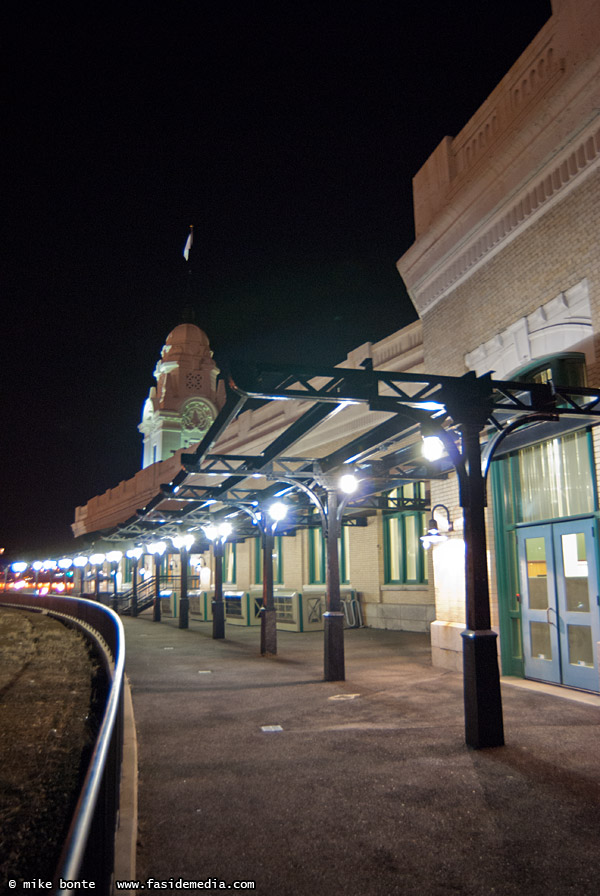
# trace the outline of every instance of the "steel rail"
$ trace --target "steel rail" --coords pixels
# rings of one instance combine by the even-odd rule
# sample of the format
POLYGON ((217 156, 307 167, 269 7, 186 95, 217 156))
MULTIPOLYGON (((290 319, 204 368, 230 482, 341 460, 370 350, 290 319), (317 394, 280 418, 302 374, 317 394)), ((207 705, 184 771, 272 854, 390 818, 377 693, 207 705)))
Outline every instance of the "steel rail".
POLYGON ((125 659, 125 640, 122 622, 113 610, 94 601, 55 595, 7 594, 0 595, 0 602, 3 606, 42 611, 61 619, 66 619, 78 625, 85 634, 91 635, 103 654, 110 683, 99 729, 62 852, 55 871, 54 892, 60 893, 59 881, 94 880, 96 890, 107 896, 111 893, 114 864, 114 841, 119 805, 119 795, 123 737, 123 694, 125 659))

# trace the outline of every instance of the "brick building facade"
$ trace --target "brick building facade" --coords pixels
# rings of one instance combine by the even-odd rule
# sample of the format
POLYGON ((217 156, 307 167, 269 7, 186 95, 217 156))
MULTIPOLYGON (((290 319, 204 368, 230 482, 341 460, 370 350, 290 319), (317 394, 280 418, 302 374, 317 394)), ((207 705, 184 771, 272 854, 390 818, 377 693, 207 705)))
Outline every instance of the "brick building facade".
MULTIPOLYGON (((540 377, 567 386, 576 381, 594 384, 600 379, 598 336, 600 332, 600 258, 597 245, 600 228, 600 8, 591 0, 563 0, 553 3, 553 15, 457 138, 443 140, 414 179, 416 241, 397 263, 422 322, 425 369, 453 375, 493 373, 494 378, 540 377)), ((596 571, 597 461, 593 434, 558 435, 542 443, 536 430, 527 449, 523 443, 494 464, 489 488, 488 537, 494 624, 501 632, 503 671, 599 690, 595 646, 599 636, 596 571), (563 494, 569 496, 575 478, 584 476, 594 487, 579 501, 541 499, 560 472, 563 494), (545 464, 551 456, 555 460, 533 484, 528 509, 523 507, 524 478, 535 479, 531 466, 545 464), (581 609, 579 618, 572 607, 576 590, 581 609), (567 556, 570 543, 577 547, 576 560, 567 556)), ((435 556, 436 620, 431 629, 434 662, 459 669, 465 603, 459 583, 450 588, 445 585, 454 556, 435 556)), ((431 500, 447 504, 455 517, 459 512, 456 482, 432 483, 431 500)))

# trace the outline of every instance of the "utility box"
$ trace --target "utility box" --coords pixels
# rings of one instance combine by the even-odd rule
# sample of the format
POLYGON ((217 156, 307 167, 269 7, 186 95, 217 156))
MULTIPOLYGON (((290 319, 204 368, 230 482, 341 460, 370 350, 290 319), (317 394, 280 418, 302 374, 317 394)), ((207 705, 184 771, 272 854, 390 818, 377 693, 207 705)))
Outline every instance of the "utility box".
MULTIPOLYGON (((319 593, 304 595, 297 591, 275 588, 273 597, 276 614, 276 624, 278 630, 300 632, 323 629, 324 593, 319 593)), ((263 588, 250 591, 250 596, 255 601, 260 622, 260 610, 263 605, 263 588)))
POLYGON ((190 615, 202 621, 212 621, 212 603, 214 596, 214 591, 209 591, 193 590, 188 592, 189 604, 189 611, 190 615))
POLYGON ((260 603, 258 606, 249 592, 236 592, 228 591, 223 594, 225 606, 225 617, 228 624, 247 626, 260 625, 260 603))

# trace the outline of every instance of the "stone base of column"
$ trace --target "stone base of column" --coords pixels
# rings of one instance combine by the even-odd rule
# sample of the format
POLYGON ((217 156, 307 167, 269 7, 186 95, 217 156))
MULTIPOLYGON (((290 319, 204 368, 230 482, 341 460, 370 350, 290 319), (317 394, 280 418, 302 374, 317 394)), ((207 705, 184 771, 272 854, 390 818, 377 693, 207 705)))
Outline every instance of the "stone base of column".
POLYGON ((223 601, 213 600, 212 602, 213 624, 213 633, 212 635, 213 639, 224 639, 225 635, 225 606, 223 601))
POLYGON ((260 611, 261 629, 261 655, 277 655, 277 649, 276 608, 267 608, 263 606, 260 611))
POLYGON ((344 612, 326 612, 323 617, 324 621, 324 680, 329 681, 345 681, 344 643, 344 612))
POLYGON ((178 627, 181 629, 187 629, 189 626, 189 598, 181 598, 179 608, 179 618, 178 627))
POLYGON ((463 680, 465 715, 465 735, 467 745, 476 748, 496 747, 504 745, 503 719, 497 649, 497 633, 490 630, 482 631, 467 630, 462 633, 463 643, 463 680))
POLYGON ((161 622, 161 613, 160 598, 155 598, 153 605, 153 621, 157 622, 161 622))

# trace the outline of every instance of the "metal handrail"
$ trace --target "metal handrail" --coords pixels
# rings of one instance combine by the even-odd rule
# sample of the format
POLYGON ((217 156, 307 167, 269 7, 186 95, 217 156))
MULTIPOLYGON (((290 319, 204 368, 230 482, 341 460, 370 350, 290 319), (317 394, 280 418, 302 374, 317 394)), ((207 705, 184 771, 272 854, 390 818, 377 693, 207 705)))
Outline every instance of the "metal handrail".
POLYGON ((123 692, 125 657, 125 637, 121 621, 115 612, 102 604, 84 599, 49 595, 3 594, 0 598, 0 603, 26 609, 43 610, 59 617, 66 617, 80 624, 85 631, 93 636, 103 651, 110 680, 109 690, 100 726, 68 833, 55 874, 55 893, 62 892, 58 886, 59 880, 70 881, 81 879, 94 880, 98 892, 108 895, 111 890, 111 881, 114 864, 114 841, 119 805, 120 776, 123 742, 123 692), (110 651, 111 664, 108 659, 106 648, 110 651))

